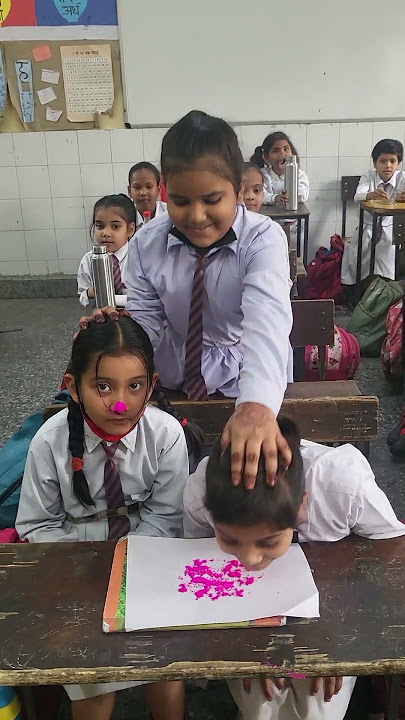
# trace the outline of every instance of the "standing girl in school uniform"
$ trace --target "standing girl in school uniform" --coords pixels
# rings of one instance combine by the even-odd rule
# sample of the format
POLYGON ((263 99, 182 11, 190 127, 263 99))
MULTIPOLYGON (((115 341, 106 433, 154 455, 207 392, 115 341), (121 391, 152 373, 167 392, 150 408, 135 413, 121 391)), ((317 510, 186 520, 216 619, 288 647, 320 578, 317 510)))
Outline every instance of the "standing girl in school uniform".
MULTIPOLYGON (((222 443, 232 445, 234 481, 241 482, 243 471, 247 486, 254 485, 260 451, 265 453, 269 480, 275 475, 277 468, 277 449, 281 450, 289 461, 289 449, 279 430, 276 418, 286 389, 290 350, 289 339, 292 323, 287 243, 269 218, 250 212, 241 204, 243 160, 235 132, 225 121, 198 111, 192 111, 171 127, 163 139, 161 159, 162 175, 168 191, 168 213, 156 218, 137 233, 130 247, 127 278, 128 298, 127 309, 147 332, 156 350, 156 365, 164 387, 185 392, 190 400, 202 400, 216 394, 237 398, 237 406, 224 431, 222 443)), ((86 328, 90 319, 82 318, 81 326, 86 328)))
MULTIPOLYGON (((255 488, 247 491, 243 485, 235 487, 232 482, 230 452, 223 454, 218 441, 210 458, 203 458, 194 475, 188 478, 184 496, 184 531, 187 538, 215 537, 221 550, 234 556, 248 569, 259 572, 285 553, 295 537, 300 542, 335 542, 353 533, 372 539, 394 538, 405 534, 405 525, 398 521, 386 496, 376 483, 369 463, 358 450, 349 444, 333 448, 306 441, 300 441, 296 425, 288 419, 280 419, 280 428, 292 451, 292 462, 287 469, 281 465, 273 487, 266 484, 264 457, 260 459, 259 471, 255 488)), ((328 677, 330 678, 241 680, 228 680, 231 692, 245 720, 343 720, 355 682, 355 677, 328 677)))
POLYGON ((160 199, 161 189, 161 179, 159 170, 152 164, 148 162, 140 162, 132 167, 129 172, 128 185, 128 193, 134 203, 136 210, 136 230, 143 226, 144 222, 144 212, 147 211, 151 213, 151 219, 161 214, 167 209, 167 205, 160 199))
MULTIPOLYGON (((120 194, 106 196, 97 201, 94 207, 91 234, 95 244, 106 246, 112 258, 115 290, 115 301, 116 307, 125 307, 127 300, 125 280, 129 246, 129 241, 135 233, 135 209, 133 204, 127 196, 120 194)), ((79 299, 80 303, 85 307, 95 298, 93 283, 93 276, 91 264, 92 251, 88 251, 82 259, 79 266, 77 278, 79 299)))
MULTIPOLYGON (((354 202, 374 200, 389 204, 390 200, 405 202, 405 172, 398 169, 403 159, 403 146, 400 141, 389 139, 383 139, 376 144, 372 151, 374 169, 362 175, 354 198, 354 202)), ((392 234, 393 218, 388 216, 380 219, 377 225, 377 242, 376 246, 374 274, 390 279, 395 279, 395 247, 392 243, 392 234)), ((355 237, 345 244, 344 254, 342 259, 341 282, 347 286, 353 286, 356 282, 358 239, 356 232, 355 237)), ((371 240, 372 234, 372 216, 366 212, 364 216, 364 226, 362 242, 361 273, 361 281, 370 275, 371 240)))
MULTIPOLYGON (((182 495, 188 471, 187 441, 192 451, 197 449, 199 434, 184 418, 178 418, 162 393, 153 362, 153 352, 148 336, 141 327, 125 314, 117 322, 93 323, 89 330, 80 332, 74 341, 66 383, 71 395, 69 406, 47 421, 32 440, 24 474, 16 527, 21 539, 38 542, 117 540, 130 532, 141 535, 174 537, 182 535, 182 495), (147 404, 152 396, 165 411, 147 404)), ((74 720, 110 720, 114 705, 114 691, 142 683, 70 685, 65 688, 71 700, 74 720)), ((146 686, 146 695, 154 720, 183 720, 185 714, 182 683, 157 683, 146 686)))
MULTIPOLYGON (((298 153, 288 136, 284 132, 278 131, 270 134, 265 138, 261 146, 256 147, 254 154, 249 161, 262 169, 264 180, 264 204, 277 204, 282 206, 286 205, 288 198, 284 188, 284 181, 286 157, 292 155, 296 155, 299 164, 299 158, 298 153)), ((305 172, 299 168, 298 179, 298 201, 304 203, 308 200, 309 194, 309 181, 305 172)))

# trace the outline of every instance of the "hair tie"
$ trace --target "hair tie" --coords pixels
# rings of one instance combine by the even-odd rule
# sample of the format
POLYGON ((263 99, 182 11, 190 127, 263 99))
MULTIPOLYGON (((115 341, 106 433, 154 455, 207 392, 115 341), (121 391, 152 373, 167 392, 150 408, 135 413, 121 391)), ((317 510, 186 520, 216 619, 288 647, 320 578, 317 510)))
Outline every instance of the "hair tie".
POLYGON ((180 422, 181 426, 184 427, 189 423, 187 422, 189 422, 187 418, 183 418, 180 422))
POLYGON ((83 459, 79 457, 73 457, 72 460, 72 465, 74 472, 79 471, 83 469, 84 463, 83 459))

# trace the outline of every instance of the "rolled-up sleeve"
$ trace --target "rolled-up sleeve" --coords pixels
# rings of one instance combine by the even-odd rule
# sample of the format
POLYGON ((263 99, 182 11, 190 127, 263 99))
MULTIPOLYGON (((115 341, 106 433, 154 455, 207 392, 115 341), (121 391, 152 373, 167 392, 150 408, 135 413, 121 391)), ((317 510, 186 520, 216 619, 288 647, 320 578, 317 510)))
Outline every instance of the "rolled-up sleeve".
POLYGON ((242 302, 242 329, 243 365, 240 376, 238 404, 245 402, 255 402, 268 406, 277 416, 282 403, 287 384, 287 368, 290 345, 289 338, 292 326, 292 314, 290 298, 290 276, 287 245, 272 223, 252 243, 248 251, 246 276, 243 281, 242 302))
POLYGON ((132 239, 130 245, 125 279, 127 291, 127 301, 126 308, 130 313, 134 320, 138 322, 148 334, 154 348, 156 348, 162 336, 164 327, 165 313, 163 305, 155 289, 145 275, 143 269, 139 251, 139 237, 138 235, 132 239))
POLYGON ((310 192, 310 188, 309 181, 308 177, 304 171, 300 170, 298 178, 298 198, 300 202, 304 203, 308 200, 310 192))

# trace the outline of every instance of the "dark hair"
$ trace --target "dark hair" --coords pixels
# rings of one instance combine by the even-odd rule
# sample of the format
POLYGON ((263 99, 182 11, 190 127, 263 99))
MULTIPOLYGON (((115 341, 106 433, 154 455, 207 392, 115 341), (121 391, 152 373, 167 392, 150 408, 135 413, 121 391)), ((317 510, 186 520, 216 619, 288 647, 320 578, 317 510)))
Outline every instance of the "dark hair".
POLYGON ((165 184, 170 173, 180 172, 193 166, 196 160, 207 155, 215 156, 223 162, 215 164, 214 174, 224 177, 232 183, 236 194, 240 192, 243 164, 243 159, 235 131, 225 120, 211 116, 201 111, 194 110, 188 113, 170 128, 165 135, 162 142, 161 159, 162 172, 165 184), (227 167, 224 174, 223 164, 227 167))
POLYGON ((90 235, 94 227, 96 215, 97 211, 101 208, 116 208, 122 211, 122 216, 128 225, 132 223, 136 224, 136 210, 133 201, 125 194, 109 195, 103 197, 95 203, 93 213, 92 223, 90 229, 90 235))
POLYGON ((298 164, 299 164, 299 156, 295 147, 288 136, 283 131, 276 131, 266 136, 261 146, 256 146, 254 153, 250 159, 250 162, 262 168, 265 166, 264 156, 268 154, 275 142, 282 140, 287 141, 290 146, 292 154, 296 155, 298 164))
POLYGON ((151 163, 146 161, 142 161, 132 166, 129 172, 128 179, 128 184, 131 185, 132 179, 133 174, 138 171, 143 170, 147 170, 153 173, 155 177, 157 184, 160 185, 161 180, 161 176, 159 171, 157 167, 151 163))
POLYGON ((231 475, 231 451, 229 446, 223 455, 219 439, 215 445, 207 465, 206 474, 206 490, 205 505, 211 514, 214 521, 231 525, 247 526, 265 522, 278 530, 282 530, 295 527, 298 512, 302 502, 305 488, 305 483, 298 428, 294 422, 286 418, 279 418, 280 430, 288 442, 292 453, 292 462, 286 470, 284 461, 279 454, 279 466, 275 486, 269 486, 266 481, 265 461, 263 455, 260 457, 258 474, 255 487, 251 490, 247 490, 242 482, 238 487, 233 485, 231 475))
MULTIPOLYGON (((154 370, 153 348, 147 334, 140 325, 131 318, 122 314, 117 321, 108 319, 103 323, 91 322, 87 330, 81 330, 73 343, 69 371, 74 377, 78 394, 80 395, 80 385, 82 377, 88 368, 93 357, 98 355, 98 363, 103 355, 118 355, 124 353, 130 353, 140 357, 145 366, 149 386, 152 381, 154 370)), ((68 405, 69 449, 73 458, 83 458, 84 448, 84 421, 80 406, 71 399, 68 405)), ((94 505, 83 469, 73 471, 73 490, 76 497, 82 505, 94 505)), ((199 457, 203 438, 202 432, 198 427, 187 421, 183 427, 189 452, 199 457)), ((158 380, 151 399, 156 401, 159 407, 173 416, 181 423, 185 420, 171 405, 167 399, 158 380)))
POLYGON ((264 179, 263 174, 261 168, 256 164, 252 162, 245 162, 243 168, 245 174, 248 170, 252 169, 256 170, 261 176, 263 181, 264 179))
POLYGON ((403 158, 403 151, 404 153, 403 145, 400 141, 392 139, 382 139, 375 145, 372 151, 372 158, 374 163, 376 162, 381 154, 393 154, 397 156, 399 162, 402 162, 403 158))

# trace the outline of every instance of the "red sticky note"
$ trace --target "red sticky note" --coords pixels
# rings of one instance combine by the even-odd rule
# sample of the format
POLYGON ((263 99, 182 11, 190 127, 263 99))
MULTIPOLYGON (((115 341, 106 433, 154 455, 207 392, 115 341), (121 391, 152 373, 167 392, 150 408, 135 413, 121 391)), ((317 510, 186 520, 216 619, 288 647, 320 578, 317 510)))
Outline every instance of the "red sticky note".
POLYGON ((33 49, 32 53, 36 62, 47 60, 52 58, 52 52, 49 46, 47 45, 43 45, 45 46, 40 46, 33 49))

